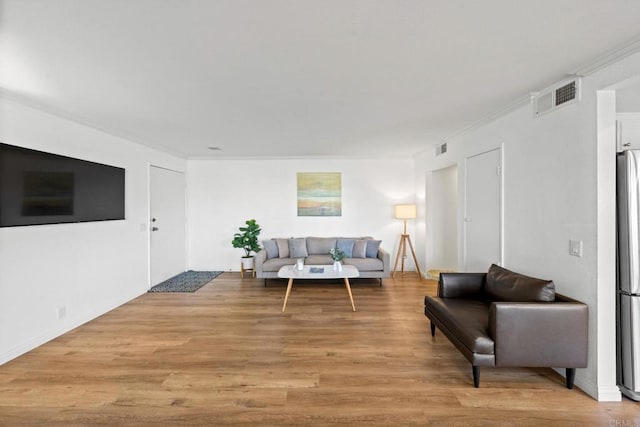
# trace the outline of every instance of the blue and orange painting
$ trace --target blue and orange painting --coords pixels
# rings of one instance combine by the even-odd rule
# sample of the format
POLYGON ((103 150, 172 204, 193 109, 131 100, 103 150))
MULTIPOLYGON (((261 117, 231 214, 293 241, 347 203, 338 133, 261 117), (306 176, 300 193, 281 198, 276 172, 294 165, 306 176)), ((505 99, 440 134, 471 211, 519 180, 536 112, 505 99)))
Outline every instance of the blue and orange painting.
POLYGON ((298 216, 341 216, 342 205, 341 194, 341 172, 315 172, 313 173, 297 173, 297 202, 298 216))

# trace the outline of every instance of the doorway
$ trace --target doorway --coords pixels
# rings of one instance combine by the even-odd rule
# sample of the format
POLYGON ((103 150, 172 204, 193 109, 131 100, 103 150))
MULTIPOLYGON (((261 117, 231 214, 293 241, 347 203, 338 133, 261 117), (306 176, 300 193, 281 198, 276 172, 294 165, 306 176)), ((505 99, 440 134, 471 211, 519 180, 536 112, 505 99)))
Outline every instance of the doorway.
POLYGON ((150 165, 150 287, 185 271, 186 261, 185 178, 184 173, 150 165))
POLYGON ((427 255, 429 269, 440 270, 457 270, 458 262, 458 165, 453 165, 448 167, 433 171, 428 177, 426 185, 428 195, 427 208, 428 215, 431 219, 430 234, 428 241, 430 246, 427 255))
POLYGON ((463 254, 464 262, 464 270, 468 272, 486 272, 493 263, 502 265, 502 160, 502 148, 497 148, 492 150, 466 158, 465 164, 464 223, 464 250, 463 254))

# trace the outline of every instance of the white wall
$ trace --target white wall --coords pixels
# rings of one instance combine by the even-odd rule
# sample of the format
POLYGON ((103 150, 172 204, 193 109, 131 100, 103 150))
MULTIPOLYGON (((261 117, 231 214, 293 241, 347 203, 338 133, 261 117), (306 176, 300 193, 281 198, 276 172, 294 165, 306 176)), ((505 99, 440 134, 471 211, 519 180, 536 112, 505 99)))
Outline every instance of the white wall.
POLYGON ((625 147, 625 149, 640 149, 640 113, 636 112, 618 112, 616 116, 618 123, 619 136, 621 147, 625 147))
POLYGON ((0 364, 5 362, 147 291, 149 286, 148 269, 148 169, 150 163, 185 171, 185 161, 23 105, 0 97, 0 142, 126 168, 126 220, 4 228, 0 228, 0 364), (66 316, 58 321, 57 309, 66 307, 66 316))
MULTIPOLYGON (((262 228, 261 239, 296 236, 359 236, 370 235, 383 241, 382 246, 394 256, 402 229, 402 222, 393 218, 393 204, 415 201, 413 160, 376 160, 292 159, 285 160, 192 160, 188 162, 189 250, 189 268, 196 270, 238 270, 242 251, 231 246, 231 240, 238 227, 244 225, 245 220, 255 218, 262 228), (342 217, 298 217, 296 205, 296 172, 342 172, 342 217)), ((409 232, 413 232, 414 225, 411 221, 407 224, 409 232)), ((406 269, 410 269, 414 266, 409 262, 406 269)))
MULTIPOLYGON (((615 172, 614 168, 615 138, 598 138, 596 92, 640 73, 640 54, 636 54, 584 78, 582 84, 582 100, 537 118, 533 117, 531 105, 524 105, 489 123, 450 140, 447 154, 436 157, 433 149, 416 156, 416 170, 420 173, 436 170, 452 163, 459 164, 458 183, 464 183, 464 157, 504 143, 504 266, 529 275, 553 279, 559 292, 585 302, 589 305, 589 368, 578 370, 576 384, 598 400, 620 400, 620 394, 615 384, 615 264, 614 207, 610 200, 615 192, 615 172), (583 241, 583 258, 572 257, 568 252, 570 239, 583 241)), ((459 230, 463 226, 459 215, 459 230)))

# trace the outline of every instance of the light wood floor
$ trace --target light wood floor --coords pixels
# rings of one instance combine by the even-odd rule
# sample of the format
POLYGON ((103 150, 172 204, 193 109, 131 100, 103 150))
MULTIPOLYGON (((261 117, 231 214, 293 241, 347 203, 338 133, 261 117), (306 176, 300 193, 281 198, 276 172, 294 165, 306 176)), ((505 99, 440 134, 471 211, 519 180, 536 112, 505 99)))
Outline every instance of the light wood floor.
POLYGON ((385 280, 381 288, 375 280, 353 280, 352 285, 357 312, 352 312, 346 291, 341 283, 295 283, 285 314, 281 312, 286 281, 270 281, 267 287, 258 279, 240 279, 239 273, 226 273, 193 294, 147 294, 0 367, 0 425, 148 425, 216 425, 235 424, 258 425, 346 424, 351 425, 551 425, 640 426, 640 405, 628 400, 618 403, 598 403, 578 389, 566 390, 563 378, 550 369, 483 369, 480 389, 473 388, 470 365, 440 333, 432 339, 423 310, 423 295, 435 293, 435 281, 418 282, 415 276, 385 280))

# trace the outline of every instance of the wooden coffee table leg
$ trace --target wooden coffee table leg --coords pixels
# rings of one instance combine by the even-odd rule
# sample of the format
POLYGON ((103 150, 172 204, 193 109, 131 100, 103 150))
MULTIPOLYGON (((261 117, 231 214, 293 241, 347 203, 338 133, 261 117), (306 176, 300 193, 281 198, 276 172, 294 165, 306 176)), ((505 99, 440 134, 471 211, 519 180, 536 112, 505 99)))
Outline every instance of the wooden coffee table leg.
POLYGON ((353 311, 355 312, 356 311, 352 294, 349 281, 348 278, 345 277, 344 279, 346 288, 349 296, 353 311))
POLYGON ((287 301, 290 294, 292 288, 293 278, 289 278, 287 288, 283 305, 282 310, 282 312, 285 312, 287 301))

